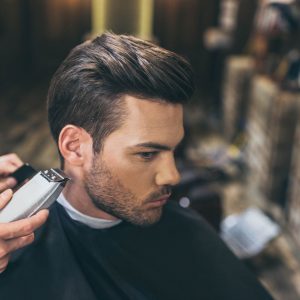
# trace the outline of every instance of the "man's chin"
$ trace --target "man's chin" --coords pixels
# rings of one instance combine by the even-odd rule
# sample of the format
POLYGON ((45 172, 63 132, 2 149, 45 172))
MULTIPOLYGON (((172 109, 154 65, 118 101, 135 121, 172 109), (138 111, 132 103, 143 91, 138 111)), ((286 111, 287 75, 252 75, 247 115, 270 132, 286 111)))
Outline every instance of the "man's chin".
POLYGON ((143 227, 147 227, 155 224, 161 219, 162 215, 162 208, 158 209, 156 209, 149 212, 137 214, 139 215, 135 216, 128 217, 126 221, 135 225, 143 227))
POLYGON ((122 210, 110 207, 111 206, 104 205, 100 202, 96 201, 93 201, 94 205, 99 209, 121 220, 125 221, 134 225, 145 227, 150 226, 156 223, 160 220, 162 215, 163 207, 160 207, 143 210, 139 209, 133 209, 129 211, 122 210))

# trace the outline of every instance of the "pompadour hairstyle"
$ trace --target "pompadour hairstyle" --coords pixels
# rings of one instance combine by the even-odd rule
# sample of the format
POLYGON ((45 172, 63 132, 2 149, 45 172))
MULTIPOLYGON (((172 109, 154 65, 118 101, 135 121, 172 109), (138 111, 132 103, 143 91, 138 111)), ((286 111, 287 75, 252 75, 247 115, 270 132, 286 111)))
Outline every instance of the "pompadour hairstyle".
POLYGON ((56 142, 63 127, 69 123, 85 129, 93 137, 93 150, 98 153, 101 149, 104 139, 115 130, 119 128, 126 114, 122 105, 122 96, 129 95, 144 99, 150 99, 177 104, 184 104, 193 95, 194 85, 192 71, 188 62, 180 56, 156 45, 131 36, 121 35, 116 35, 112 33, 105 33, 74 48, 63 62, 54 75, 51 82, 47 97, 48 107, 48 120, 52 134, 56 142))

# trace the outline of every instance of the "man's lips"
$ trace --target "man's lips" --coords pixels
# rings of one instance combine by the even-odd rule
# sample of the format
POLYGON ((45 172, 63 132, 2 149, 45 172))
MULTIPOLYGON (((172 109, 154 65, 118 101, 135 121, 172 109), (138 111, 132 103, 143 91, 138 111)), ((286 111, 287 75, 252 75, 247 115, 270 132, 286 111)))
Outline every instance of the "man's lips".
POLYGON ((167 194, 167 195, 162 196, 156 199, 154 199, 149 202, 151 205, 151 207, 156 206, 161 206, 165 204, 166 204, 167 201, 171 194, 167 194))

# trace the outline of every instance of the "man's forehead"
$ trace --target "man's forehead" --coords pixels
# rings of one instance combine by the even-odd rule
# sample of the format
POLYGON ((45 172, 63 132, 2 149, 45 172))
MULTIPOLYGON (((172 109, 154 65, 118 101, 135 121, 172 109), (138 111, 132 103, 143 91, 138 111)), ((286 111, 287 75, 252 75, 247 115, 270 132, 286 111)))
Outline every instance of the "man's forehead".
POLYGON ((138 120, 141 118, 141 120, 151 120, 151 119, 159 121, 160 119, 164 121, 166 118, 161 117, 164 115, 178 121, 182 121, 183 113, 183 108, 181 104, 175 104, 158 99, 142 99, 132 96, 128 95, 124 96, 125 108, 127 111, 127 118, 134 118, 138 120))
POLYGON ((171 148, 174 148, 181 140, 184 134, 183 123, 183 112, 182 105, 169 103, 135 98, 136 97, 126 96, 125 100, 126 110, 125 118, 120 128, 113 132, 108 138, 117 140, 124 145, 131 147, 137 145, 149 143, 158 144, 171 148))

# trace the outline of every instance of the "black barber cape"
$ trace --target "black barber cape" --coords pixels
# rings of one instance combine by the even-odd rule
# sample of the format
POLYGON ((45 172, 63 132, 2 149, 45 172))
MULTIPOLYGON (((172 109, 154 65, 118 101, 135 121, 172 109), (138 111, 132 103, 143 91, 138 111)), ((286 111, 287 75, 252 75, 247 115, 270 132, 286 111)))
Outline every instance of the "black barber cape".
POLYGON ((0 276, 0 300, 112 300, 142 299, 161 300, 266 300, 271 298, 244 265, 233 256, 214 232, 197 214, 179 207, 176 203, 169 203, 165 206, 162 219, 157 224, 144 228, 124 222, 107 229, 92 229, 69 218, 63 207, 57 203, 51 207, 49 219, 36 233, 36 238, 33 244, 15 252, 6 270, 0 276))

